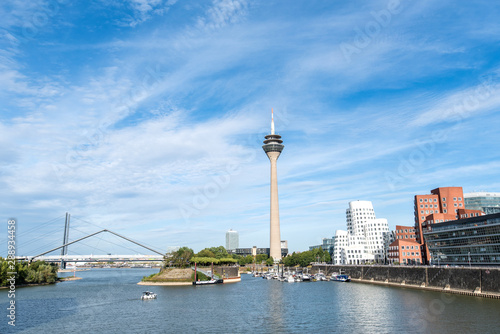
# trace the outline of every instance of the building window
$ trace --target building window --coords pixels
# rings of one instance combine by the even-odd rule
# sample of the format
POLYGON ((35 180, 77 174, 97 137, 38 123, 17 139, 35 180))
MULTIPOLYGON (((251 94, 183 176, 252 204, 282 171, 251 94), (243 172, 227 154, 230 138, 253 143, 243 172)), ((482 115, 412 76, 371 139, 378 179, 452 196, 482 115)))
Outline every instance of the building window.
POLYGON ((444 198, 443 196, 442 201, 445 202, 446 200, 445 196, 444 198))
POLYGON ((452 199, 455 201, 458 199, 455 197, 452 199))
POLYGON ((423 202, 423 199, 421 197, 419 201, 422 202, 423 202))
POLYGON ((442 210, 445 212, 443 213, 447 213, 447 210, 446 209, 442 210))
POLYGON ((457 207, 457 203, 454 203, 454 207, 457 207))
POLYGON ((427 202, 429 200, 425 199, 424 198, 424 202, 427 202))
POLYGON ((443 207, 446 207, 446 203, 443 203, 443 207))

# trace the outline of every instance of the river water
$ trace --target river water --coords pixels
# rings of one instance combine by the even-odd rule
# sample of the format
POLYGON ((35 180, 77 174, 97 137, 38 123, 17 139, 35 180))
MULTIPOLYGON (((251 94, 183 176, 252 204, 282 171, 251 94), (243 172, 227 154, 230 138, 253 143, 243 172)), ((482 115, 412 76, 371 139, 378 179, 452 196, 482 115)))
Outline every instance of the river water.
POLYGON ((498 333, 500 329, 500 300, 479 298, 417 290, 356 283, 318 282, 286 283, 243 275, 241 283, 192 287, 140 286, 136 284, 141 278, 158 271, 154 269, 93 269, 76 273, 82 280, 62 282, 54 285, 18 288, 16 292, 16 328, 8 326, 7 309, 9 300, 6 290, 0 290, 0 304, 1 310, 0 333, 20 332, 25 333, 241 333, 479 333, 498 333), (158 293, 158 299, 142 301, 138 298, 145 289, 158 293))

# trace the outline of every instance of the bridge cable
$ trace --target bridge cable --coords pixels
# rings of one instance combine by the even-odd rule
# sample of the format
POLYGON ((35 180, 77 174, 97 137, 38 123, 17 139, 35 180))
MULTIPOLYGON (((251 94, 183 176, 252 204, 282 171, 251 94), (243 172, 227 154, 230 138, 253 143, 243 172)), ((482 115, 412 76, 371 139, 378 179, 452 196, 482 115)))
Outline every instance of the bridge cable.
MULTIPOLYGON (((74 216, 71 217, 74 219, 76 219, 84 222, 94 226, 98 227, 102 229, 107 229, 103 227, 88 221, 74 216)), ((144 242, 140 242, 143 244, 149 247, 154 249, 158 247, 155 245, 151 245, 144 242)))

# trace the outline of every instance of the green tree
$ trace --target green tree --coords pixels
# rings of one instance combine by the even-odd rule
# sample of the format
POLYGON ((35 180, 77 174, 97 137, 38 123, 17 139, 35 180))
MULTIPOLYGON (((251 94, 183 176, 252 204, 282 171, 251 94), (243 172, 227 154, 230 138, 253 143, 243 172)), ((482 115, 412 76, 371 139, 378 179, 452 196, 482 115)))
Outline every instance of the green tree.
POLYGON ((193 256, 195 252, 191 249, 187 247, 181 247, 180 249, 174 252, 167 254, 166 258, 172 265, 176 267, 185 268, 189 266, 190 264, 190 260, 193 256))
POLYGON ((7 272, 16 272, 16 285, 20 285, 28 283, 53 283, 57 280, 58 266, 54 264, 49 264, 43 261, 37 261, 31 264, 27 262, 16 261, 15 265, 15 269, 10 268, 8 261, 0 257, 0 283, 3 287, 9 284, 7 280, 11 276, 7 272))
POLYGON ((268 258, 266 261, 266 263, 269 267, 270 266, 274 264, 274 260, 272 258, 268 258))
POLYGON ((293 253, 282 259, 285 266, 289 266, 290 267, 298 265, 302 267, 305 267, 309 265, 314 262, 321 261, 330 262, 331 258, 329 253, 320 248, 309 251, 306 251, 298 253, 293 253))
POLYGON ((230 257, 227 251, 223 246, 218 246, 220 247, 212 247, 207 249, 212 252, 215 256, 217 258, 225 258, 230 257))
POLYGON ((207 248, 206 248, 202 250, 195 255, 197 257, 209 257, 214 258, 216 257, 214 253, 215 252, 213 252, 207 248))
POLYGON ((254 261, 254 257, 252 255, 248 255, 245 257, 241 257, 238 262, 240 265, 244 265, 253 263, 254 261))
POLYGON ((256 256, 256 263, 260 264, 261 263, 262 263, 268 259, 268 255, 266 254, 259 254, 257 255, 256 256))

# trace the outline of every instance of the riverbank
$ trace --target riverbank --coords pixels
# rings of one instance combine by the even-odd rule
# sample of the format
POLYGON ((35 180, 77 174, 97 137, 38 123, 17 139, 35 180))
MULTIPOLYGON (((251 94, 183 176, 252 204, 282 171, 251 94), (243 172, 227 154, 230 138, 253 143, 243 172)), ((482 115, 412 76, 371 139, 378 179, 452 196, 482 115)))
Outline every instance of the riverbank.
POLYGON ((191 282, 167 282, 169 281, 161 282, 142 281, 137 283, 138 285, 151 286, 191 286, 194 284, 191 282))
POLYGON ((380 285, 395 287, 403 288, 407 288, 430 291, 457 294, 471 296, 496 299, 500 299, 500 294, 492 293, 473 292, 462 290, 452 289, 448 287, 443 288, 431 287, 427 287, 424 285, 418 285, 406 284, 405 282, 399 283, 381 282, 373 280, 355 279, 351 278, 351 282, 360 283, 380 285))
POLYGON ((59 283, 60 282, 69 281, 79 280, 83 278, 79 277, 76 277, 70 276, 72 277, 62 277, 58 278, 59 283))
POLYGON ((58 272, 59 273, 76 272, 87 271, 91 270, 87 268, 85 269, 59 269, 58 272))
POLYGON ((351 280, 355 282, 377 284, 398 287, 406 287, 432 291, 452 293, 488 298, 500 299, 500 268, 470 268, 415 266, 395 266, 373 265, 313 265, 311 272, 314 273, 321 271, 326 275, 330 275, 335 272, 339 272, 351 276, 351 280))

